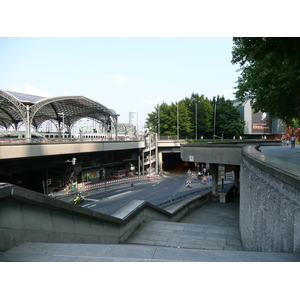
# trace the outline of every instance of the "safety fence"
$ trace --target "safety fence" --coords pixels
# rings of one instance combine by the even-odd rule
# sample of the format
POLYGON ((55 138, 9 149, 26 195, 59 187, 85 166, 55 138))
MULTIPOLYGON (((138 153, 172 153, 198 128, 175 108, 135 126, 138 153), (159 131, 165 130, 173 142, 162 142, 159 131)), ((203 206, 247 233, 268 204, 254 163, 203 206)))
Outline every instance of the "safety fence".
POLYGON ((98 183, 93 184, 90 182, 88 182, 84 183, 85 189, 85 191, 90 191, 96 189, 103 188, 120 184, 125 183, 135 182, 143 180, 149 180, 155 178, 157 178, 161 175, 148 175, 144 176, 136 177, 124 178, 116 180, 109 181, 98 183))

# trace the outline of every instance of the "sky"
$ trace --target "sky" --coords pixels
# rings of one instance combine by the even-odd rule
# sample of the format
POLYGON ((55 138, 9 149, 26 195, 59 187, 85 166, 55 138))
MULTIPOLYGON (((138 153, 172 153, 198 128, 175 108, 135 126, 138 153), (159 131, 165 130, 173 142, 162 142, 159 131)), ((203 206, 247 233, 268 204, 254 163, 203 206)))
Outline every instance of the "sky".
POLYGON ((274 36, 271 27, 278 36, 285 36, 285 27, 297 28, 297 13, 287 7, 289 18, 285 19, 282 5, 273 4, 272 8, 260 1, 258 10, 256 0, 244 9, 242 3, 233 0, 204 3, 194 0, 179 1, 173 0, 155 0, 148 2, 137 0, 86 1, 82 2, 61 0, 41 1, 29 0, 25 1, 11 0, 1 4, 4 12, 0 19, 0 89, 44 96, 83 95, 119 113, 119 122, 129 122, 129 112, 137 112, 139 126, 143 126, 149 113, 155 111, 154 107, 163 102, 170 104, 191 96, 193 92, 211 99, 218 95, 233 100, 239 66, 231 64, 233 42, 232 36, 274 36), (265 12, 267 8, 274 18, 270 20, 265 12), (275 18, 276 14, 282 18, 275 18))
POLYGON ((92 37, 75 38, 61 37, 0 37, 1 54, 0 59, 0 81, 2 90, 13 91, 44 96, 83 95, 102 104, 107 107, 116 111, 120 122, 129 122, 129 112, 138 112, 139 125, 143 125, 149 113, 153 112, 155 106, 163 102, 167 103, 176 102, 195 93, 202 94, 210 99, 214 96, 224 95, 226 99, 234 99, 234 88, 238 75, 237 71, 238 65, 231 65, 231 54, 233 43, 231 37, 186 37, 182 38, 176 37, 92 37))

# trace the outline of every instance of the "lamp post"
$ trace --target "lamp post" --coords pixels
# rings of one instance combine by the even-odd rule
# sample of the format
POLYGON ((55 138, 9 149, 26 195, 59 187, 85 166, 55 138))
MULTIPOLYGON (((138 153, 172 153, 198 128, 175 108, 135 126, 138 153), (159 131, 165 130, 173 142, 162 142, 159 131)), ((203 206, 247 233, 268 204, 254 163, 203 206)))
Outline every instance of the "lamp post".
POLYGON ((195 140, 197 140, 197 103, 195 103, 195 140))
POLYGON ((179 139, 179 101, 177 104, 177 139, 179 139))
POLYGON ((158 103, 158 139, 160 139, 160 106, 158 103))
POLYGON ((213 134, 214 138, 215 140, 216 135, 215 134, 216 120, 216 101, 215 99, 215 103, 214 116, 214 136, 213 134))

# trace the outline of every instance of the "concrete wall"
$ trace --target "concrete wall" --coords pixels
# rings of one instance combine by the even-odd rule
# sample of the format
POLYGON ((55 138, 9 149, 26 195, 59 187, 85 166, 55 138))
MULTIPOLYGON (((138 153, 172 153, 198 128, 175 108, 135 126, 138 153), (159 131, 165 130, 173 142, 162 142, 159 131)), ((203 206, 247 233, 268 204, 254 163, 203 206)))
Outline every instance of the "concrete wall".
POLYGON ((297 166, 273 158, 269 158, 253 148, 249 146, 244 148, 243 147, 240 180, 240 229, 244 250, 249 251, 276 252, 300 252, 300 172, 297 166))
POLYGON ((57 199, 51 198, 29 190, 5 183, 0 183, 0 251, 5 251, 12 247, 24 242, 78 243, 101 244, 116 244, 124 242, 140 227, 143 222, 154 219, 159 220, 170 221, 177 220, 194 208, 203 203, 203 199, 209 199, 207 195, 202 198, 196 197, 187 203, 182 203, 171 212, 159 208, 144 201, 138 200, 134 201, 112 216, 107 215, 85 208, 76 206, 57 199))

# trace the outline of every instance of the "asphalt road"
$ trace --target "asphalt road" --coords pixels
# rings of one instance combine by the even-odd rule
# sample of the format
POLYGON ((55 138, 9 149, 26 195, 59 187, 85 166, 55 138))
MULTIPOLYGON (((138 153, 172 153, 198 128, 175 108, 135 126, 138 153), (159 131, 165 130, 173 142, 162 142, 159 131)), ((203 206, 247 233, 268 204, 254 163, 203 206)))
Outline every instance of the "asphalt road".
POLYGON ((84 202, 79 206, 98 211, 102 213, 111 215, 133 200, 144 200, 157 206, 167 200, 173 199, 200 189, 207 188, 207 186, 202 184, 201 180, 194 179, 191 188, 186 188, 186 182, 187 174, 183 173, 181 174, 169 175, 157 180, 153 180, 134 184, 134 188, 132 191, 130 184, 123 184, 118 187, 111 187, 107 189, 106 194, 104 189, 97 191, 90 192, 86 197, 84 202))

